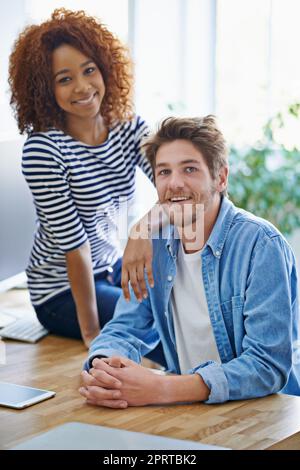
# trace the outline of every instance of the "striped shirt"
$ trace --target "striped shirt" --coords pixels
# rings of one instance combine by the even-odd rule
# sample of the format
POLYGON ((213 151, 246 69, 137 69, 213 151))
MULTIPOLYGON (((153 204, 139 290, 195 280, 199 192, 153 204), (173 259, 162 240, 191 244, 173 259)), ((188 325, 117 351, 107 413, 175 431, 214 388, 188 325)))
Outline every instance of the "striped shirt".
POLYGON ((100 145, 92 146, 75 140, 61 131, 54 129, 45 132, 31 134, 23 146, 22 170, 33 196, 38 222, 28 267, 26 271, 31 299, 33 305, 40 305, 60 293, 70 288, 67 272, 65 253, 79 247, 88 240, 90 244, 94 274, 104 271, 116 262, 121 255, 117 234, 117 226, 121 201, 128 204, 133 200, 135 188, 135 173, 137 164, 152 181, 152 168, 140 149, 141 139, 149 132, 145 122, 138 116, 131 121, 115 124, 110 130, 106 141, 100 145))

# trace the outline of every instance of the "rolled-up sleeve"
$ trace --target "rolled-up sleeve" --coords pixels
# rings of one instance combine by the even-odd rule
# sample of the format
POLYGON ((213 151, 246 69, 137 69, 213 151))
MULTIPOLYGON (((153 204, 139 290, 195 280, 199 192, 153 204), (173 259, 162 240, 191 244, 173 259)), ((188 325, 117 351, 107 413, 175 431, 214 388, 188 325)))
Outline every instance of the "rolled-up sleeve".
POLYGON ((229 400, 229 386, 227 378, 221 365, 213 361, 209 361, 203 364, 198 367, 193 369, 190 373, 196 373, 200 375, 207 386, 210 390, 209 396, 205 403, 209 404, 218 403, 224 402, 229 400))

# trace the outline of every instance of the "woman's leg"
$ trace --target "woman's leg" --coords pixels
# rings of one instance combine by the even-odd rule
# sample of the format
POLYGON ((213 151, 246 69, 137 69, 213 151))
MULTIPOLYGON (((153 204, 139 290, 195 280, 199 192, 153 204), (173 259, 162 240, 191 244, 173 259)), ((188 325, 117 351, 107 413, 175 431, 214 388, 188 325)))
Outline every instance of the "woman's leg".
POLYGON ((105 279, 100 281, 96 281, 96 295, 98 311, 101 329, 103 328, 106 323, 112 319, 115 310, 116 304, 121 294, 122 290, 120 287, 115 286, 111 284, 108 280, 105 279))
MULTIPOLYGON (((44 304, 35 308, 39 320, 42 325, 52 333, 58 335, 71 338, 82 339, 76 311, 76 306, 71 291, 67 291, 50 300, 44 304)), ((96 279, 95 284, 98 312, 100 319, 101 328, 112 318, 117 301, 121 293, 121 288, 113 286, 105 279, 96 279)))
POLYGON ((71 291, 63 293, 48 301, 40 306, 35 307, 37 317, 41 324, 52 333, 61 336, 78 339, 81 339, 81 335, 77 317, 76 308, 71 291))

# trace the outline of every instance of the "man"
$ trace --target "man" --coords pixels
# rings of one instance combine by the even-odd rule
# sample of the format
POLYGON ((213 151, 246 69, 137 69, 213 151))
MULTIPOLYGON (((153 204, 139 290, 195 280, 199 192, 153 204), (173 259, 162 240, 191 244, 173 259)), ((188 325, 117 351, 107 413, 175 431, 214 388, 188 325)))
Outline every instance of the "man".
POLYGON ((297 340, 299 320, 295 260, 291 249, 281 234, 270 223, 234 206, 227 197, 228 161, 225 141, 212 115, 204 118, 184 119, 169 118, 165 120, 156 135, 149 138, 145 145, 145 152, 153 168, 159 199, 170 219, 168 237, 161 236, 153 241, 153 272, 156 286, 148 291, 148 297, 139 302, 132 296, 130 302, 120 299, 114 317, 92 343, 80 393, 92 404, 116 408, 140 405, 203 401, 214 403, 265 396, 280 391, 291 394, 300 394, 300 376, 299 365, 293 363, 293 344, 297 340), (155 348, 161 339, 168 368, 169 375, 156 374, 139 364, 143 356, 155 348))

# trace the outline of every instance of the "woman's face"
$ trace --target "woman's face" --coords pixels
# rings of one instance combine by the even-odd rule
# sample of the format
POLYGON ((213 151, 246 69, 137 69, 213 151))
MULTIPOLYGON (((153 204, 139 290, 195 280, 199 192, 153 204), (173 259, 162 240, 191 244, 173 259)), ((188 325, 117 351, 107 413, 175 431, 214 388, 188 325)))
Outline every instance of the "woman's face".
POLYGON ((54 92, 57 103, 61 109, 65 111, 67 118, 79 118, 83 119, 88 118, 92 118, 100 113, 100 108, 105 92, 105 87, 102 75, 99 69, 93 60, 82 53, 77 49, 67 44, 63 44, 53 51, 52 60, 52 66, 54 85, 54 92))

